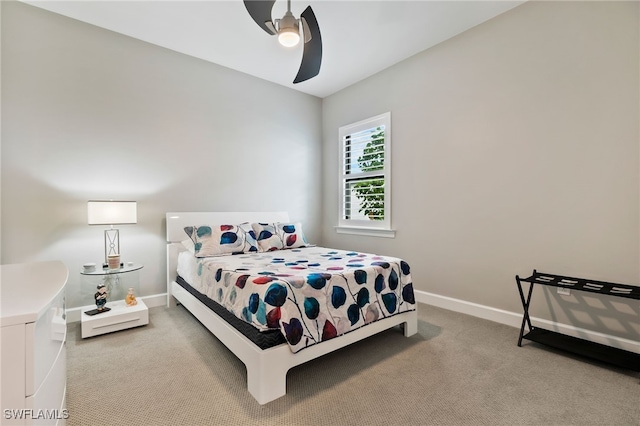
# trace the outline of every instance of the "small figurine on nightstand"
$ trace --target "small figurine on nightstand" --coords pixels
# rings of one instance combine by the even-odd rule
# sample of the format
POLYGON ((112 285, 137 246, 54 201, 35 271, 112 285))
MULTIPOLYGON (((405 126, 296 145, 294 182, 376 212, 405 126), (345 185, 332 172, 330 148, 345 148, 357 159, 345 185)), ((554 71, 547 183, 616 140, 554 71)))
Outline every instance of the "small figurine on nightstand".
POLYGON ((105 307, 107 300, 107 298, 108 294, 107 294, 105 285, 102 283, 97 286, 97 291, 94 296, 98 312, 102 312, 104 310, 109 310, 109 309, 105 307))
POLYGON ((136 298, 134 294, 134 290, 133 288, 129 288, 128 293, 126 296, 125 301, 128 306, 133 306, 137 304, 137 302, 136 298))

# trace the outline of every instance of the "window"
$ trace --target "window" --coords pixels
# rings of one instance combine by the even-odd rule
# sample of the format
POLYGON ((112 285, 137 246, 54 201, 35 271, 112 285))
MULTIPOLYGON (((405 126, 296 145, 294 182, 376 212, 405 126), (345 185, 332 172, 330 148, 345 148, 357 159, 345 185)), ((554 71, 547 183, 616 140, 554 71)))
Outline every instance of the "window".
POLYGON ((390 147, 391 121, 390 112, 339 128, 340 148, 340 196, 338 232, 393 237, 393 233, 390 229, 390 147))

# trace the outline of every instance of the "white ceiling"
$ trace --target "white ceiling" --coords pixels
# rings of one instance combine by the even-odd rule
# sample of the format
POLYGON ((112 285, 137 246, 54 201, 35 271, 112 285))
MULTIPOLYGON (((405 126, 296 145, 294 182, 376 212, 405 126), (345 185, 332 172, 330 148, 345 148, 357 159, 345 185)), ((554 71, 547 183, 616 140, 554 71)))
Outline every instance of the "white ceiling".
MULTIPOLYGON (((221 65, 319 97, 325 97, 413 55, 477 25, 521 4, 526 0, 469 1, 393 0, 292 0, 291 10, 297 18, 307 5, 312 6, 320 26, 323 42, 323 60, 319 75, 298 85, 292 83, 300 64, 303 47, 285 48, 279 45, 275 37, 268 35, 250 18, 241 0, 161 1, 154 0, 132 1, 113 0, 91 1, 22 0, 32 5, 154 44, 221 65)), ((277 0, 273 10, 273 18, 281 18, 286 10, 286 0, 277 0)))

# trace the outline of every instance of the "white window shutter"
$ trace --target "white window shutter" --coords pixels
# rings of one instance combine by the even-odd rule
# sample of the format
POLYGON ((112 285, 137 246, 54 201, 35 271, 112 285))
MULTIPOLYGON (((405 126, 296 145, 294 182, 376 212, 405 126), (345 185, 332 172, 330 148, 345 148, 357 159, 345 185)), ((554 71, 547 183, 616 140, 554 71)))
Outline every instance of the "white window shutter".
POLYGON ((375 230, 390 230, 391 221, 390 216, 390 168, 391 121, 390 112, 339 128, 340 148, 340 166, 339 179, 340 183, 339 222, 339 227, 350 227, 375 230))

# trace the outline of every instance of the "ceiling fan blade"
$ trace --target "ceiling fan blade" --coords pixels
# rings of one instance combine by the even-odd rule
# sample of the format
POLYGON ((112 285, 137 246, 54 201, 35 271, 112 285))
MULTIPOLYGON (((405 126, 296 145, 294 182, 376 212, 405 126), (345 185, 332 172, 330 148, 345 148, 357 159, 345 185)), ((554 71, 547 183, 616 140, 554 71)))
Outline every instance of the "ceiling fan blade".
POLYGON ((315 14, 309 5, 300 16, 303 23, 303 28, 305 41, 303 47, 303 55, 301 65, 297 75, 293 82, 294 84, 305 81, 318 75, 321 66, 322 56, 322 40, 320 31, 315 14))
POLYGON ((271 35, 275 35, 276 33, 272 20, 272 10, 275 0, 244 0, 244 4, 248 12, 254 21, 266 32, 271 35))

